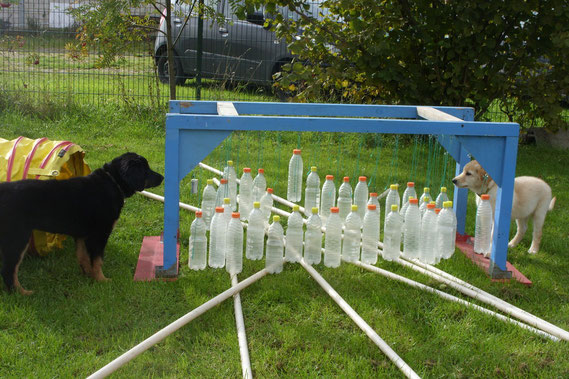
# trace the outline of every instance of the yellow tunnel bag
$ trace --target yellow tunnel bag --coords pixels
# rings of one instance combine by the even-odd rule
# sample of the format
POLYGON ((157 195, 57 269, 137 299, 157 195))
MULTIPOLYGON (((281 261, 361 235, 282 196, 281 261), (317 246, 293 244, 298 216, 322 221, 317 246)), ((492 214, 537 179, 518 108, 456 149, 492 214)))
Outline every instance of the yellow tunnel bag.
MULTIPOLYGON (((33 139, 19 137, 13 140, 7 140, 0 138, 0 181, 13 181, 25 179, 52 180, 50 179, 60 180, 89 174, 91 170, 84 160, 85 152, 81 147, 69 141, 51 141, 46 138, 33 139)), ((29 250, 34 251, 41 255, 45 255, 56 248, 61 248, 66 236, 47 233, 39 231, 33 231, 29 250)))

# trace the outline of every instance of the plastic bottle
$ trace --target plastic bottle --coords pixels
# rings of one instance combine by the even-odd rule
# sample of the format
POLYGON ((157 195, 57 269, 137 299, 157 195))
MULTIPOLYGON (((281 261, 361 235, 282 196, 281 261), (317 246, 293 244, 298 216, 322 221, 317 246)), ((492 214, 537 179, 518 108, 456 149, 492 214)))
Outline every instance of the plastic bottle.
POLYGON ((226 230, 223 213, 224 211, 223 207, 215 207, 216 212, 212 219, 210 235, 209 252, 209 259, 208 263, 211 268, 223 268, 225 263, 226 239, 226 230))
POLYGON ((354 191, 354 204, 358 206, 358 214, 362 221, 366 211, 366 206, 368 202, 369 190, 368 191, 367 178, 364 176, 359 176, 357 184, 354 191))
POLYGON ((362 241, 361 262, 368 264, 375 264, 377 261, 378 250, 379 234, 380 234, 379 213, 375 204, 368 204, 367 207, 363 222, 362 241))
POLYGON ((243 226, 240 219, 240 213, 236 212, 233 212, 229 223, 227 229, 226 269, 226 271, 231 275, 239 274, 242 270, 243 260, 243 241, 244 235, 243 230, 243 226))
MULTIPOLYGON (((455 236, 455 246, 456 244, 457 222, 457 218, 453 208, 453 202, 449 200, 449 202, 448 200, 449 205, 448 209, 450 214, 452 215, 453 221, 453 236, 455 236)), ((442 258, 449 259, 454 254, 455 250, 456 249, 451 249, 453 250, 449 250, 450 255, 444 257, 442 258)))
POLYGON ((231 217, 232 212, 230 198, 224 198, 223 201, 223 207, 224 211, 223 215, 223 219, 225 223, 225 227, 227 228, 227 226, 232 216, 231 217))
POLYGON ((441 258, 446 259, 450 258, 454 254, 456 235, 454 229, 454 221, 453 212, 451 206, 451 202, 447 201, 443 203, 443 208, 437 217, 437 233, 438 237, 437 250, 441 258))
POLYGON ((424 187, 424 190, 420 198, 419 199, 419 204, 422 204, 424 200, 424 199, 427 195, 430 199, 431 197, 430 192, 430 188, 428 187, 424 187))
POLYGON ((205 268, 207 264, 206 260, 207 256, 207 248, 206 225, 202 217, 203 213, 202 211, 198 211, 195 215, 196 216, 192 223, 190 228, 189 247, 189 260, 188 265, 190 269, 197 270, 201 270, 205 268))
POLYGON ((225 198, 229 198, 229 190, 228 183, 227 179, 224 178, 220 180, 220 184, 217 190, 216 195, 216 200, 215 205, 216 207, 223 206, 223 199, 225 198))
POLYGON ((215 212, 216 200, 217 193, 213 185, 213 180, 208 178, 206 187, 204 189, 202 197, 201 209, 203 216, 203 220, 206 225, 206 230, 210 230, 211 220, 215 212))
POLYGON ((449 200, 446 187, 441 187, 440 192, 436 199, 436 208, 441 208, 441 210, 444 206, 444 202, 449 201, 449 200))
POLYGON ((436 234, 434 231, 436 230, 436 223, 435 204, 427 204, 427 209, 422 219, 421 228, 421 237, 422 247, 420 251, 419 259, 424 263, 429 264, 435 264, 436 234))
POLYGON ((289 162, 288 179, 287 195, 287 199, 292 202, 300 202, 302 195, 303 169, 303 163, 300 149, 294 149, 293 154, 289 162))
POLYGON ((474 251, 479 254, 490 255, 492 227, 493 220, 492 219, 492 211, 490 201, 490 195, 485 194, 481 196, 481 200, 478 206, 476 216, 476 222, 474 246, 474 251))
POLYGON ((294 204, 292 213, 288 220, 286 233, 285 250, 285 260, 288 262, 298 262, 302 258, 303 244, 303 218, 299 210, 299 206, 294 204))
POLYGON ((345 222, 344 237, 342 244, 342 260, 349 262, 354 262, 360 260, 360 247, 362 239, 362 221, 358 213, 358 205, 351 205, 351 211, 348 215, 345 222))
POLYGON ((427 209, 427 206, 430 202, 430 197, 428 196, 424 196, 422 201, 420 199, 420 204, 419 208, 421 212, 421 216, 423 217, 427 209))
POLYGON ((262 259, 264 247, 265 223, 265 219, 260 207, 260 202, 254 202, 253 209, 248 217, 248 223, 246 245, 246 258, 253 260, 257 260, 262 259))
POLYGON ((268 224, 270 220, 271 213, 271 209, 273 205, 273 197, 272 199, 273 189, 271 188, 267 188, 265 193, 262 197, 260 202, 261 204, 261 210, 264 216, 265 225, 268 226, 268 224))
POLYGON ((322 223, 318 213, 318 208, 314 206, 311 210, 311 214, 306 223, 306 231, 304 237, 305 242, 304 249, 304 259, 309 264, 318 264, 321 262, 322 236, 322 223))
POLYGON ((407 204, 409 204, 404 217, 404 228, 403 255, 405 258, 412 259, 419 258, 420 254, 421 234, 421 213, 418 206, 418 199, 411 197, 407 204))
POLYGON ((237 180, 236 182, 237 177, 235 169, 233 165, 233 161, 228 159, 227 165, 224 169, 223 174, 223 178, 227 179, 228 183, 229 192, 229 196, 225 196, 230 198, 232 210, 235 211, 237 208, 237 180))
MULTIPOLYGON (((375 192, 373 192, 369 194, 369 199, 367 205, 371 204, 376 205, 376 214, 378 218, 378 222, 379 228, 381 225, 381 209, 380 204, 378 200, 378 194, 375 192)), ((378 237, 379 239, 379 234, 378 237)))
POLYGON ((251 169, 246 167, 247 168, 243 168, 243 173, 240 180, 239 189, 239 211, 241 215, 241 220, 247 220, 250 213, 253 208, 253 180, 251 174, 251 169))
MULTIPOLYGON (((411 197, 417 198, 417 196, 415 188, 415 183, 413 182, 407 182, 407 186, 404 192, 402 199, 402 208, 403 210, 403 206, 408 203, 409 197, 413 196, 411 197)), ((403 212, 402 215, 404 215, 403 212)))
POLYGON ((390 184, 390 189, 386 197, 385 215, 384 218, 386 220, 388 215, 391 211, 391 205, 397 205, 399 210, 400 206, 400 199, 398 191, 398 185, 396 184, 390 184))
POLYGON ((311 211, 312 207, 319 208, 320 202, 320 179, 317 173, 317 167, 312 165, 311 171, 306 180, 305 195, 305 200, 304 207, 306 216, 309 217, 311 216, 311 211))
POLYGON ((349 182, 349 177, 343 177, 343 182, 338 191, 337 207, 339 208, 339 215, 344 223, 346 219, 351 210, 352 202, 352 190, 351 186, 349 182))
POLYGON ((405 216, 410 203, 409 204, 409 200, 415 198, 414 196, 410 196, 406 202, 402 205, 402 208, 400 213, 403 220, 404 223, 405 221, 405 216))
POLYGON ((266 266, 265 266, 269 273, 280 273, 283 268, 284 239, 283 229, 280 223, 280 217, 276 214, 273 218, 273 222, 270 226, 268 232, 268 237, 266 247, 266 266))
POLYGON ((339 213, 339 209, 336 207, 332 207, 330 211, 330 215, 327 219, 326 225, 325 242, 324 263, 326 267, 330 267, 332 268, 339 267, 341 263, 341 252, 342 230, 342 222, 339 213))
POLYGON ((396 260, 400 257, 401 234, 402 222, 401 217, 398 211, 398 204, 391 204, 391 211, 388 215, 385 222, 385 226, 383 246, 383 253, 382 255, 383 259, 390 261, 396 260))
POLYGON ((257 176, 254 178, 253 183, 253 201, 260 201, 261 197, 265 194, 266 190, 266 179, 264 175, 264 169, 259 167, 257 176))
POLYGON ((331 208, 335 206, 336 196, 336 189, 333 181, 334 177, 333 175, 327 175, 324 183, 322 187, 321 197, 320 212, 320 216, 323 223, 325 224, 330 213, 331 208))

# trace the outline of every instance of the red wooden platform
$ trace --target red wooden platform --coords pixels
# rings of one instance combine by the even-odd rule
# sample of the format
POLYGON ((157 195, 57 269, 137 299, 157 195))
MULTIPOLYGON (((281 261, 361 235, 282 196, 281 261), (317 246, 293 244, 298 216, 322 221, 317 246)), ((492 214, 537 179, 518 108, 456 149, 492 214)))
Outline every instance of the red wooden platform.
MULTIPOLYGON (((457 234, 456 243, 456 247, 458 247, 464 255, 485 271, 487 274, 489 270, 490 259, 483 256, 483 255, 475 253, 473 247, 473 237, 467 235, 463 235, 457 234)), ((508 261, 506 264, 507 270, 512 272, 512 277, 521 283, 529 287, 533 283, 512 265, 508 261)), ((506 279, 492 279, 492 281, 506 281, 506 279)))
MULTIPOLYGON (((145 236, 143 240, 135 273, 134 278, 135 281, 150 281, 156 279, 155 270, 156 266, 161 266, 163 263, 163 243, 161 240, 161 236, 145 236)), ((177 245, 177 263, 179 266, 179 242, 177 245)), ((175 278, 160 278, 158 279, 169 281, 177 280, 175 278)))

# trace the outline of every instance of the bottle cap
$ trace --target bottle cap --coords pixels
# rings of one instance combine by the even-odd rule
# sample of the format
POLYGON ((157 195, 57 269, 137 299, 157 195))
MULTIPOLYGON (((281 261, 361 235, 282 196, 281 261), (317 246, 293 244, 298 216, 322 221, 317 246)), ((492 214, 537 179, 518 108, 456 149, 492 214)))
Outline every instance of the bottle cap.
POLYGON ((394 204, 391 205, 391 210, 393 211, 397 211, 398 209, 398 205, 394 204))
POLYGON ((316 172, 317 170, 317 166, 311 166, 311 170, 312 172, 316 172))
POLYGON ((430 197, 429 196, 425 196, 424 198, 424 202, 428 204, 430 201, 430 197))
POLYGON ((232 214, 232 218, 240 218, 240 213, 238 212, 233 212, 232 214))
POLYGON ((221 185, 222 184, 224 184, 228 183, 228 180, 223 178, 223 179, 220 180, 221 185))
POLYGON ((365 181, 367 181, 367 177, 365 176, 360 176, 359 179, 360 182, 365 181))
POLYGON ((295 205, 297 204, 293 205, 292 210, 295 211, 299 211, 299 207, 300 209, 299 205, 295 205))
POLYGON ((441 208, 435 208, 435 212, 438 216, 439 212, 440 214, 441 208))
POLYGON ((488 194, 483 194, 481 197, 482 200, 488 200, 490 199, 490 195, 488 194))
POLYGON ((251 171, 251 168, 245 167, 244 169, 243 167, 243 172, 248 173, 252 172, 251 171))
POLYGON ((453 202, 451 201, 446 201, 446 203, 445 201, 443 205, 445 208, 449 207, 447 208, 452 208, 453 206, 453 202))
POLYGON ((318 208, 316 207, 312 207, 311 212, 312 210, 312 214, 318 214, 318 208))
POLYGON ((207 179, 207 185, 213 185, 214 182, 213 179, 207 179))
POLYGON ((273 217, 273 222, 276 223, 280 222, 280 217, 281 216, 275 215, 273 217))
POLYGON ((375 204, 368 204, 367 207, 367 209, 372 210, 376 210, 376 208, 377 208, 375 204))
POLYGON ((230 198, 224 198, 223 201, 224 204, 230 204, 230 198))
POLYGON ((271 194, 273 193, 273 189, 271 188, 267 188, 267 190, 266 191, 271 194))
POLYGON ((418 204, 418 199, 414 198, 410 198, 409 201, 410 204, 418 204))
POLYGON ((339 213, 339 208, 337 207, 331 207, 331 213, 339 213))
POLYGON ((228 160, 227 163, 228 166, 233 166, 233 161, 232 160, 228 160))
POLYGON ((195 215, 197 218, 201 218, 203 214, 202 211, 197 211, 195 214, 195 215))
POLYGON ((430 193, 430 188, 428 187, 424 187, 424 193, 430 193))
POLYGON ((398 185, 396 184, 391 184, 390 186, 390 190, 396 190, 398 189, 398 185))
POLYGON ((378 193, 374 192, 373 192, 368 195, 371 197, 377 197, 378 195, 378 193))
POLYGON ((326 175, 326 180, 333 180, 334 178, 334 176, 332 175, 326 175))
POLYGON ((431 203, 427 204, 427 209, 435 209, 436 205, 434 203, 431 203))
POLYGON ((349 182, 350 178, 347 176, 346 175, 343 179, 344 182, 349 182))
POLYGON ((254 202, 253 205, 254 208, 260 208, 260 202, 254 202))
POLYGON ((407 187, 414 187, 415 185, 415 183, 413 182, 407 182, 407 187))
POLYGON ((447 188, 445 187, 441 187, 440 191, 446 193, 447 192, 447 188))
POLYGON ((224 208, 222 207, 216 207, 215 209, 216 213, 222 213, 224 212, 224 208))
POLYGON ((356 212, 358 210, 358 206, 354 204, 354 205, 351 206, 351 210, 354 212, 356 212))
POLYGON ((410 196, 409 195, 408 200, 415 199, 415 197, 414 196, 410 196))
POLYGON ((436 206, 436 202, 434 201, 430 201, 429 204, 435 204, 436 206))
POLYGON ((264 174, 264 169, 263 168, 259 168, 258 171, 258 173, 263 174, 264 174))
POLYGON ((301 150, 299 149, 294 149, 293 152, 293 154, 298 155, 300 155, 301 154, 301 150))

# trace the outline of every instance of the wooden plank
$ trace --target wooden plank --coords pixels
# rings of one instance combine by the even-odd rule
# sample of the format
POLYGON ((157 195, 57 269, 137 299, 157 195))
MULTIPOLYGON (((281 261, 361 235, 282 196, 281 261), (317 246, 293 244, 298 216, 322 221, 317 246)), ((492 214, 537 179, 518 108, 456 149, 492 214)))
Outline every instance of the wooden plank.
POLYGON ((461 119, 444 112, 436 109, 432 107, 418 106, 417 109, 417 115, 422 118, 427 120, 436 121, 459 121, 457 122, 463 121, 461 119))
POLYGON ((217 102, 217 111, 218 115, 223 116, 237 116, 239 115, 235 108, 233 103, 231 102, 217 102))

